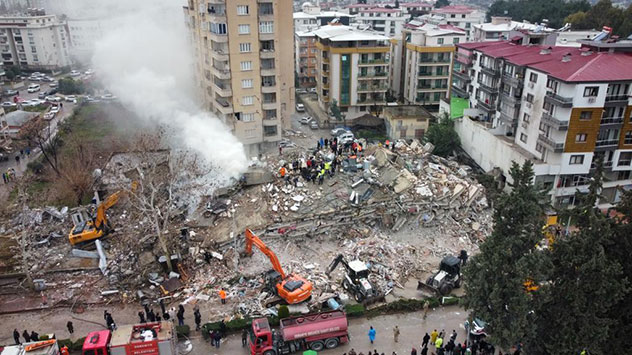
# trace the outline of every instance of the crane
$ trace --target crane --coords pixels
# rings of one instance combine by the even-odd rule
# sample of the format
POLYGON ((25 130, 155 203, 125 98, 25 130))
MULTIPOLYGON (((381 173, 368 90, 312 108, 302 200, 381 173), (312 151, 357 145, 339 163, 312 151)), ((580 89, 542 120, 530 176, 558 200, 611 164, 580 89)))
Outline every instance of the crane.
POLYGON ((372 303, 383 298, 383 296, 368 279, 369 275, 369 271, 365 263, 359 260, 354 260, 349 263, 347 263, 343 255, 339 254, 332 262, 327 269, 325 273, 328 277, 339 264, 342 264, 346 270, 346 273, 342 283, 343 288, 352 294, 357 303, 372 303))
POLYGON ((251 256, 253 253, 252 248, 254 244, 262 253, 268 257, 272 265, 272 269, 263 274, 265 283, 264 290, 277 297, 266 302, 266 308, 279 303, 296 304, 305 301, 311 297, 313 285, 310 281, 296 274, 286 274, 283 270, 276 254, 270 249, 265 244, 262 240, 249 229, 246 229, 245 234, 246 241, 245 250, 246 255, 251 256))
POLYGON ((111 230, 107 220, 106 211, 118 202, 123 192, 124 191, 117 191, 116 193, 112 194, 103 201, 97 204, 96 213, 91 218, 87 218, 85 214, 81 212, 74 215, 72 217, 74 225, 69 234, 69 240, 72 245, 79 243, 97 239, 110 232, 111 230))

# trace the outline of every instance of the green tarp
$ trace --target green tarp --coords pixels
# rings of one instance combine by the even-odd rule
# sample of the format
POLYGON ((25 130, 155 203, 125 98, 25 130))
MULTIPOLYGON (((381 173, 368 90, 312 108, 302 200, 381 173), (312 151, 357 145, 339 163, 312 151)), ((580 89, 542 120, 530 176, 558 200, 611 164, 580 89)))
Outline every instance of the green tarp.
POLYGON ((464 109, 470 108, 469 107, 469 100, 464 98, 452 97, 450 102, 450 116, 452 119, 457 118, 463 117, 464 109))

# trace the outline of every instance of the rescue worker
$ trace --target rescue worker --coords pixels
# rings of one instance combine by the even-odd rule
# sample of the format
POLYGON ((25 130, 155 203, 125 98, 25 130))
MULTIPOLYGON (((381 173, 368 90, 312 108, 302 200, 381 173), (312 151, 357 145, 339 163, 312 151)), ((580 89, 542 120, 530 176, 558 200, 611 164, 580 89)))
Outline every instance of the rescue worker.
POLYGON ((67 346, 65 344, 60 350, 60 354, 63 355, 69 355, 69 350, 67 346))
POLYGON ((279 171, 279 173, 281 177, 281 178, 285 178, 285 176, 287 172, 286 168, 284 167, 286 166, 282 166, 279 171))
POLYGON ((221 300, 221 304, 226 304, 226 296, 227 296, 225 291, 223 287, 219 292, 219 295, 221 300))

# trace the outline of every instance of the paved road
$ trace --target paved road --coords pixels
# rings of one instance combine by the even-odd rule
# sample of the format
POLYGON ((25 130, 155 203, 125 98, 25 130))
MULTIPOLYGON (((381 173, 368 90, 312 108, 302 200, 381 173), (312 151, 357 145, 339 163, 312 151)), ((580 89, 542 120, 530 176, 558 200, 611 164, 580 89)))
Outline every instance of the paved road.
MULTIPOLYGON (((454 328, 458 334, 457 341, 462 342, 465 338, 465 331, 462 325, 466 318, 466 312, 455 306, 435 309, 429 313, 427 319, 423 321, 422 312, 417 312, 376 317, 371 319, 361 318, 350 320, 350 343, 331 350, 320 352, 325 355, 341 354, 354 348, 356 352, 377 349, 379 353, 391 354, 394 350, 399 354, 409 354, 414 345, 418 349, 425 331, 430 332, 434 329, 440 330, 445 329, 449 334, 454 328), (377 332, 376 344, 371 345, 367 336, 369 326, 373 326, 377 332), (396 324, 400 328, 401 334, 398 343, 394 343, 392 329, 396 324)), ((75 331, 73 339, 77 339, 92 331, 102 329, 104 307, 95 307, 84 313, 76 316, 86 321, 72 319, 69 309, 59 309, 51 311, 9 315, 0 315, 0 321, 2 325, 0 333, 0 344, 12 344, 12 332, 15 327, 21 332, 25 329, 37 331, 41 334, 54 331, 59 339, 69 338, 65 325, 68 320, 73 320, 75 331)), ((241 346, 241 334, 231 334, 224 341, 220 349, 211 348, 210 343, 204 340, 199 332, 193 331, 191 337, 193 348, 191 354, 248 354, 247 350, 241 346)), ((137 322, 136 314, 140 308, 132 305, 127 306, 107 307, 118 324, 128 324, 137 322)), ((192 324, 192 311, 186 306, 185 320, 186 324, 192 324)))

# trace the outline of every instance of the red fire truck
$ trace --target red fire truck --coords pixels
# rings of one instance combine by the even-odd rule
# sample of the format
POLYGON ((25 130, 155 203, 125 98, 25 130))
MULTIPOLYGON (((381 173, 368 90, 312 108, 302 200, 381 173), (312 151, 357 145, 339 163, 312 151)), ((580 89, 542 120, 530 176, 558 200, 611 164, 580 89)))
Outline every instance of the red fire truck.
POLYGON ((255 319, 252 324, 252 332, 250 333, 249 344, 251 355, 282 355, 310 349, 315 351, 336 348, 339 344, 349 342, 348 329, 348 322, 344 311, 332 311, 282 319, 280 323, 280 328, 278 332, 272 330, 266 318, 255 319))
POLYGON ((176 355, 176 335, 171 322, 155 322, 135 325, 125 325, 118 328, 113 332, 106 330, 92 332, 88 334, 84 342, 83 349, 83 355, 176 355))

